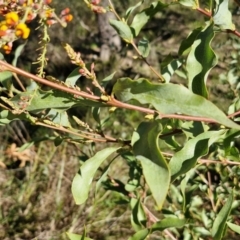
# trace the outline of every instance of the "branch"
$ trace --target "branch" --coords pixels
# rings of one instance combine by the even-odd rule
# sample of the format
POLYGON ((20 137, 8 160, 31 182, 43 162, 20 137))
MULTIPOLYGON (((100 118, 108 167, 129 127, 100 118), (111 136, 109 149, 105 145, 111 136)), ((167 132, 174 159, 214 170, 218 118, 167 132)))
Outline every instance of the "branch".
MULTIPOLYGON (((226 159, 221 160, 221 158, 219 162, 219 160, 203 159, 201 158, 196 161, 200 164, 212 164, 210 163, 216 164, 231 165, 240 165, 240 162, 230 161, 226 159)), ((172 157, 175 155, 172 153, 162 152, 163 155, 168 157, 172 157)))
MULTIPOLYGON (((204 15, 210 18, 212 17, 212 13, 205 10, 199 7, 195 9, 204 15)), ((240 37, 240 32, 239 32, 236 30, 232 30, 228 29, 226 32, 236 35, 238 37, 240 37)))
POLYGON ((218 122, 212 119, 204 117, 190 116, 183 115, 177 114, 163 114, 159 112, 152 109, 147 108, 133 105, 126 103, 124 103, 118 100, 113 97, 109 97, 107 101, 101 99, 101 97, 87 93, 86 92, 75 89, 55 83, 50 81, 34 75, 11 65, 2 60, 0 60, 0 71, 10 71, 14 73, 19 74, 25 77, 33 80, 37 82, 48 86, 54 89, 56 89, 78 96, 98 102, 102 102, 109 106, 138 111, 147 114, 158 114, 160 118, 168 118, 184 120, 189 121, 199 121, 209 123, 218 123, 218 122))

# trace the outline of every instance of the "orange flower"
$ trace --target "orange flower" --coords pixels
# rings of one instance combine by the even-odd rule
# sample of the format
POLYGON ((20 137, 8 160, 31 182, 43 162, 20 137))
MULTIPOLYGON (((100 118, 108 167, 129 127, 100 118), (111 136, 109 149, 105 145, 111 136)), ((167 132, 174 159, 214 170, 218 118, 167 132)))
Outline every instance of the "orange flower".
POLYGON ((68 22, 72 21, 73 17, 73 15, 71 14, 67 14, 69 15, 64 16, 65 21, 68 22))
POLYGON ((7 45, 3 45, 2 48, 5 52, 7 54, 9 54, 11 52, 12 48, 11 46, 7 45))
POLYGON ((16 27, 16 31, 15 33, 17 37, 22 37, 24 39, 28 38, 29 34, 30 34, 30 30, 25 23, 19 23, 16 27))

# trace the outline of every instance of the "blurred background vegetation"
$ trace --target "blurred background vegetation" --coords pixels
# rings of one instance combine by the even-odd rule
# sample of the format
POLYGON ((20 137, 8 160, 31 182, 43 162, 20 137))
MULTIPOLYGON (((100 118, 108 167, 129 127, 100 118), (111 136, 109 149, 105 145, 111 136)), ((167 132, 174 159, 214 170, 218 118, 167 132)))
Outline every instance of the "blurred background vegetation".
MULTIPOLYGON (((0 149, 0 207, 0 239, 8 240, 13 239, 66 239, 65 231, 82 233, 85 225, 90 237, 101 240, 125 239, 133 233, 129 217, 130 211, 122 194, 108 191, 100 190, 94 199, 94 191, 86 204, 79 206, 75 205, 71 193, 71 182, 79 166, 79 162, 94 154, 95 148, 104 148, 104 144, 96 147, 95 144, 79 145, 64 143, 56 147, 51 139, 55 132, 41 128, 36 128, 16 120, 8 126, 2 127, 0 133, 1 144, 0 149), (20 154, 16 155, 16 149, 34 139, 38 143, 25 150, 20 154), (42 143, 41 139, 48 139, 42 143)), ((48 45, 48 64, 45 70, 47 75, 53 76, 61 80, 65 79, 75 67, 70 62, 62 46, 62 42, 68 43, 77 51, 81 52, 83 58, 88 64, 95 62, 95 68, 99 81, 113 72, 117 71, 115 80, 122 76, 134 78, 144 77, 153 79, 155 78, 144 63, 134 59, 135 53, 132 48, 122 43, 121 49, 113 50, 108 61, 103 62, 100 57, 102 43, 97 15, 91 12, 82 1, 71 0, 65 1, 54 0, 52 4, 58 14, 65 6, 70 8, 74 18, 67 28, 62 28, 58 25, 54 25, 48 30, 51 40, 48 45)), ((179 5, 174 5, 157 14, 145 27, 138 38, 146 37, 151 44, 151 51, 148 60, 156 69, 161 69, 161 64, 168 55, 177 56, 179 45, 184 38, 195 28, 202 25, 206 19, 200 13, 179 5)), ((210 97, 220 108, 227 112, 229 106, 234 99, 235 93, 231 90, 240 80, 233 78, 233 71, 235 76, 239 76, 239 38, 226 34, 218 34, 212 44, 219 58, 219 63, 211 74, 211 81, 209 81, 210 97)), ((143 116, 139 113, 122 110, 117 110, 110 118, 104 129, 110 129, 108 134, 117 137, 128 137, 143 116)), ((32 64, 38 57, 37 49, 41 30, 33 30, 39 25, 37 21, 31 23, 31 35, 18 61, 18 67, 36 74, 37 65, 32 64)), ((125 161, 119 161, 114 164, 109 174, 126 182, 127 168, 125 161)), ((115 1, 114 4, 119 15, 123 15, 128 7, 139 2, 135 0, 115 1)), ((76 109, 77 114, 91 125, 95 123, 86 109, 76 109)), ((238 18, 239 11, 237 6, 232 3, 231 8, 237 29, 240 29, 238 18)), ((172 80, 187 85, 183 69, 172 80)), ((80 86, 86 88, 87 82, 82 78, 80 86)), ((15 50, 23 41, 19 41, 14 43, 15 50)), ((10 62, 14 55, 7 55, 6 59, 10 62)), ((153 234, 150 239, 160 239, 153 234)), ((146 1, 142 8, 152 1, 146 1)), ((108 88, 111 92, 111 83, 108 88)))

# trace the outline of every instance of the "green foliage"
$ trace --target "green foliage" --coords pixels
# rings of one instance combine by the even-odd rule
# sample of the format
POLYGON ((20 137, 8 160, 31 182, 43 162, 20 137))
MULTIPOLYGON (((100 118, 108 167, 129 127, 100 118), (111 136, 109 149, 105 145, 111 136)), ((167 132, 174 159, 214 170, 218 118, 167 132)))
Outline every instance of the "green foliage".
POLYGON ((152 122, 142 122, 134 134, 132 138, 133 152, 136 157, 141 163, 144 175, 147 183, 151 191, 156 202, 158 208, 162 209, 168 190, 170 182, 170 173, 168 165, 166 161, 161 153, 159 149, 158 142, 159 135, 161 134, 162 128, 160 121, 154 121, 152 122), (163 183, 164 181, 164 185, 160 186, 159 183, 163 183), (162 189, 159 192, 159 186, 162 189))
POLYGON ((114 147, 112 148, 107 148, 100 151, 93 157, 84 163, 80 168, 79 173, 77 173, 73 180, 72 185, 72 191, 76 204, 80 204, 84 202, 85 202, 88 197, 88 194, 94 175, 99 167, 102 163, 107 157, 118 149, 118 148, 114 147))
MULTIPOLYGON (((132 240, 142 240, 155 235, 159 239, 229 239, 230 236, 240 232, 238 224, 239 189, 240 166, 239 141, 240 130, 239 119, 239 79, 237 68, 238 58, 234 55, 235 66, 227 72, 230 85, 229 92, 234 98, 229 110, 231 115, 225 114, 219 102, 213 101, 210 84, 215 84, 214 80, 221 84, 218 74, 214 71, 219 66, 215 40, 219 33, 229 33, 240 38, 240 33, 236 31, 228 5, 228 0, 204 3, 209 6, 207 10, 201 7, 198 1, 187 0, 164 3, 160 1, 149 3, 144 0, 128 8, 122 18, 109 0, 107 8, 92 1, 84 0, 86 6, 92 11, 103 14, 110 10, 116 18, 108 21, 125 44, 124 48, 135 52, 131 56, 151 71, 153 77, 147 77, 137 73, 135 77, 125 76, 119 78, 116 73, 119 69, 115 69, 100 80, 94 64, 85 63, 84 56, 77 52, 68 44, 64 44, 64 48, 72 64, 76 67, 65 80, 61 81, 51 76, 42 77, 44 72, 35 76, 16 67, 18 57, 24 45, 17 48, 12 65, 0 59, 1 71, 0 75, 2 87, 0 125, 6 125, 19 118, 32 124, 52 129, 53 133, 45 137, 53 141, 57 147, 65 141, 87 147, 82 152, 84 157, 80 161, 80 166, 72 182, 72 194, 76 205, 84 204, 94 194, 94 204, 99 205, 98 193, 103 190, 119 197, 118 204, 127 204, 131 210, 129 217, 134 233, 127 239, 132 240), (173 56, 170 51, 159 64, 161 71, 152 66, 151 55, 154 41, 150 41, 145 29, 151 21, 158 21, 158 16, 179 5, 190 7, 187 11, 206 15, 210 19, 194 29, 190 24, 189 35, 179 43, 177 56, 173 56), (20 75, 38 83, 32 88, 28 86, 18 90, 13 86, 13 78, 20 75), (111 170, 120 160, 125 167, 125 171, 118 176, 111 176, 111 170), (76 108, 82 110, 84 116, 73 113, 76 108), (114 85, 111 91, 106 90, 110 83, 114 85), (180 77, 186 75, 186 80, 180 77), (86 81, 86 86, 80 79, 86 81), (96 190, 91 196, 92 189, 96 190)), ((71 240, 88 239, 88 229, 84 227, 83 235, 67 232, 66 236, 71 240)), ((34 138, 29 145, 39 142, 34 138)), ((224 70, 230 67, 224 62, 224 70)), ((44 61, 46 45, 42 57, 44 61)), ((40 69, 45 68, 45 60, 40 69)), ((27 142, 22 149, 27 149, 27 142)))

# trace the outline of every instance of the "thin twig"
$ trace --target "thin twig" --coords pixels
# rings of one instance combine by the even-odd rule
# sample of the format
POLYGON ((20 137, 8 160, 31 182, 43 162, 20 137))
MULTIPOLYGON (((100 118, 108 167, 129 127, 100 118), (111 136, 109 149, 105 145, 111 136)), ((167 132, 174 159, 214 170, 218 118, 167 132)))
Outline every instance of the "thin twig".
MULTIPOLYGON (((162 75, 155 70, 147 60, 145 57, 143 57, 141 53, 137 47, 133 40, 130 42, 129 42, 133 47, 139 56, 148 66, 155 75, 159 78, 161 82, 165 82, 165 81, 162 75)), ((111 1, 112 0, 109 0, 110 8, 111 12, 112 11, 119 21, 123 21, 116 11, 115 10, 115 9, 111 1)))
POLYGON ((207 172, 208 182, 208 187, 209 185, 208 192, 208 196, 209 198, 214 212, 216 212, 216 206, 215 206, 213 194, 212 187, 211 175, 209 171, 207 172))
POLYGON ((26 90, 21 81, 18 77, 16 73, 13 73, 13 75, 19 85, 23 91, 27 91, 26 90))
MULTIPOLYGON (((218 161, 220 160, 203 159, 201 158, 196 161, 200 164, 212 164, 210 163, 216 164, 231 165, 240 165, 240 162, 230 161, 226 159, 225 158, 223 162, 223 160, 218 161)), ((172 153, 162 152, 163 155, 168 157, 172 157, 175 155, 172 153)))
POLYGON ((137 46, 135 44, 133 40, 130 42, 132 46, 133 46, 135 50, 138 54, 141 59, 146 63, 154 74, 159 78, 161 82, 165 82, 165 80, 162 75, 155 70, 147 60, 145 57, 143 57, 137 46))

